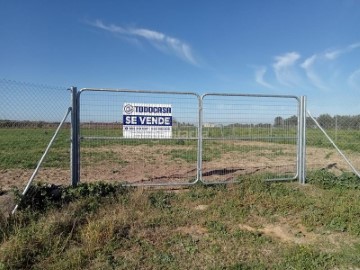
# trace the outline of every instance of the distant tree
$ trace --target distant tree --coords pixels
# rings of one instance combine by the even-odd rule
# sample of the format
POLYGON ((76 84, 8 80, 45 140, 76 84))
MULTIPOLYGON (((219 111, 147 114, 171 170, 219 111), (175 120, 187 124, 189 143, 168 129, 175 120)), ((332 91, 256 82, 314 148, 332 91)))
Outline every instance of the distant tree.
POLYGON ((328 114, 324 114, 320 115, 317 119, 318 123, 324 128, 330 128, 334 127, 334 122, 335 122, 333 118, 334 117, 332 117, 328 114))
POLYGON ((277 116, 274 120, 274 127, 280 127, 284 125, 284 120, 281 116, 277 116))
POLYGON ((298 120, 297 116, 295 115, 292 116, 284 120, 284 123, 288 126, 297 126, 298 120))

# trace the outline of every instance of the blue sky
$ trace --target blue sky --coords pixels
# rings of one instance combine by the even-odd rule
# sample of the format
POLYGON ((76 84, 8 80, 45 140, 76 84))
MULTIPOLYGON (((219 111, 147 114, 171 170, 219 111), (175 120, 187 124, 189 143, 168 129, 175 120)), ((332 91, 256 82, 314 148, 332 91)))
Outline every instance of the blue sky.
POLYGON ((112 1, 39 1, 0 0, 0 77, 5 79, 62 86, 97 87, 191 91, 199 93, 215 92, 308 95, 309 109, 316 114, 327 112, 331 114, 360 114, 360 0, 295 0, 189 1, 185 0, 141 1, 132 0, 112 1))

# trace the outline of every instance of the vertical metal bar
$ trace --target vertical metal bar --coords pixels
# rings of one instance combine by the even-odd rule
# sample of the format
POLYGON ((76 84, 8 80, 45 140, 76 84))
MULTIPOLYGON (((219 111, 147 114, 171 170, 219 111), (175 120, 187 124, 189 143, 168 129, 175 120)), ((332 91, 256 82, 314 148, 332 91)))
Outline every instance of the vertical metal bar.
POLYGON ((198 134, 198 145, 197 164, 197 181, 202 181, 202 140, 203 136, 202 132, 203 120, 203 96, 199 97, 198 116, 199 121, 198 134))
POLYGON ((296 176, 299 182, 300 182, 300 171, 301 166, 300 162, 301 158, 301 135, 300 137, 301 129, 301 118, 302 112, 301 114, 302 108, 301 103, 301 99, 299 99, 298 107, 297 124, 297 144, 296 163, 297 167, 296 169, 297 173, 296 176))
POLYGON ((72 95, 72 105, 71 126, 71 182, 73 186, 77 185, 79 181, 79 147, 79 111, 78 104, 79 106, 78 97, 78 92, 76 87, 71 87, 72 95))
POLYGON ((306 99, 303 95, 300 98, 299 108, 298 123, 298 132, 297 139, 298 143, 297 152, 298 150, 297 157, 297 172, 298 180, 300 184, 304 184, 305 183, 305 179, 306 155, 306 122, 306 111, 305 107, 306 99))
POLYGON ((299 181, 301 184, 305 184, 306 178, 306 96, 302 96, 301 99, 301 113, 300 118, 301 116, 300 135, 301 146, 300 151, 300 156, 299 181))

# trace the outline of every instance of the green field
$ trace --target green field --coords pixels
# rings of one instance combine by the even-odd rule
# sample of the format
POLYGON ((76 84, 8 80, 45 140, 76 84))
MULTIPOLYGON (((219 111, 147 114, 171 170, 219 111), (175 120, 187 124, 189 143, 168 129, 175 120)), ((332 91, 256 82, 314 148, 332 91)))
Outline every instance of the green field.
POLYGON ((177 192, 147 189, 125 189, 119 186, 100 183, 79 186, 75 188, 62 188, 55 190, 49 185, 35 185, 24 200, 16 216, 8 219, 0 215, 0 269, 317 269, 356 269, 360 267, 360 184, 357 178, 348 174, 337 177, 324 171, 319 171, 308 174, 309 184, 304 186, 293 183, 265 183, 259 178, 242 178, 239 184, 224 186, 207 186, 197 185, 177 192))
MULTIPOLYGON (((9 169, 13 168, 34 169, 38 161, 45 150, 55 131, 55 129, 27 128, 0 128, 0 169, 9 169)), ((70 130, 62 129, 56 141, 51 149, 51 152, 46 161, 46 166, 51 167, 62 167, 69 166, 70 140, 70 130)))
MULTIPOLYGON (((0 169, 22 168, 27 169, 31 169, 35 167, 52 136, 56 128, 0 128, 0 169)), ((236 140, 243 141, 250 141, 254 143, 251 149, 260 148, 256 146, 256 142, 263 142, 275 144, 296 144, 296 130, 275 128, 271 129, 265 128, 253 128, 226 127, 222 128, 204 128, 203 132, 204 136, 204 146, 207 154, 203 157, 206 162, 215 158, 220 158, 221 154, 219 143, 236 140)), ((197 141, 195 136, 197 130, 193 127, 186 128, 173 128, 174 139, 170 140, 82 140, 82 149, 87 148, 93 148, 96 156, 96 147, 109 147, 109 151, 113 145, 145 145, 151 147, 155 147, 159 145, 189 146, 196 147, 197 141), (193 138, 189 140, 183 139, 189 137, 193 138)), ((45 167, 60 168, 65 168, 69 166, 70 144, 70 130, 63 128, 56 141, 51 149, 50 153, 44 164, 45 167)), ((328 130, 330 137, 337 138, 336 142, 341 150, 348 150, 352 152, 360 152, 360 131, 356 130, 328 130)), ((96 129, 83 127, 81 130, 81 137, 114 137, 121 138, 122 134, 122 129, 113 127, 96 129)), ((333 148, 319 129, 309 129, 307 131, 307 147, 333 148)), ((196 151, 192 150, 191 154, 187 152, 173 152, 173 156, 178 156, 191 161, 196 160, 196 151)), ((220 146, 222 151, 237 151, 224 144, 220 146)), ((243 148, 238 151, 247 151, 243 148)))

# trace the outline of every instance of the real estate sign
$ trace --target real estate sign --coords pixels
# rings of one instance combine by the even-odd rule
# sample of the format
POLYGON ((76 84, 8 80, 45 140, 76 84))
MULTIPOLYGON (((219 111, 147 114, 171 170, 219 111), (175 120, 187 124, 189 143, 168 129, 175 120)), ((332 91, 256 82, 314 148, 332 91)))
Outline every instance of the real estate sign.
POLYGON ((157 104, 135 103, 123 103, 123 136, 126 138, 172 138, 172 111, 171 104, 157 104))

